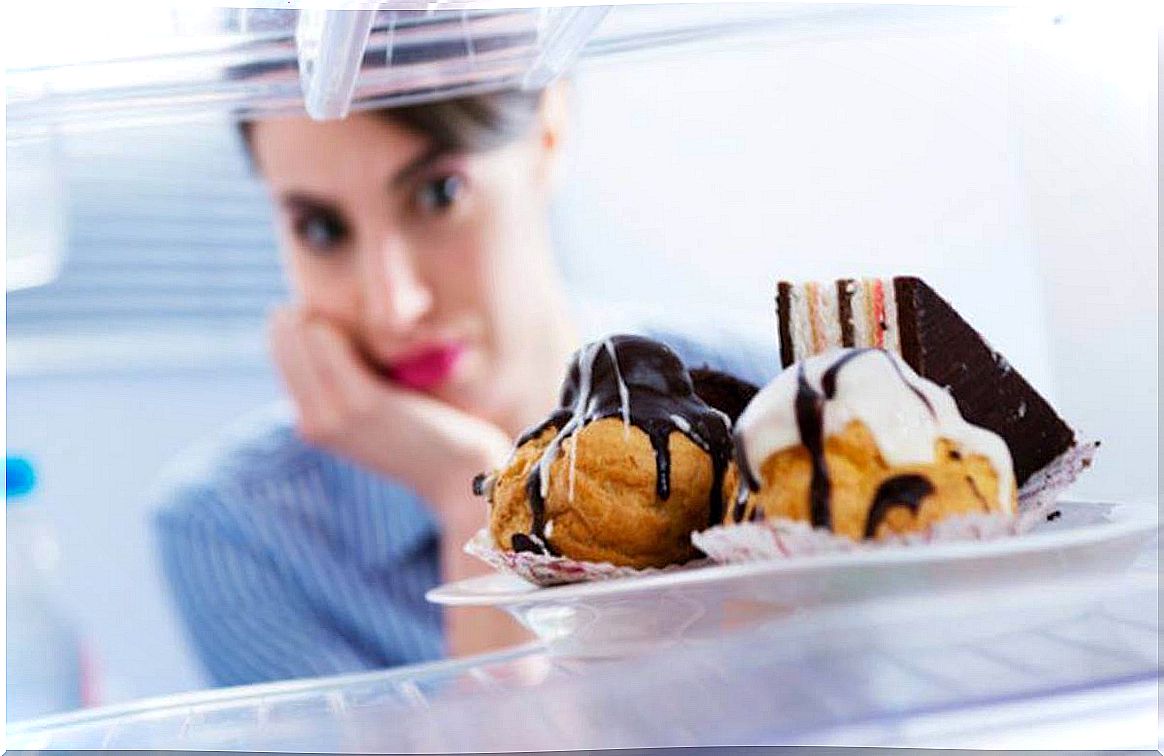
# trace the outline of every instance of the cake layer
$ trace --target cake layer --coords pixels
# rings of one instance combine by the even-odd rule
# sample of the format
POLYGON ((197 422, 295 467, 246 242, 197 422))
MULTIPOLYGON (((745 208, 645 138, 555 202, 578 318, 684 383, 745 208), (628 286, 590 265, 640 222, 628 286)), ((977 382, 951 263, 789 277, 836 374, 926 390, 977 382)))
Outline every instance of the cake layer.
POLYGON ((840 279, 831 284, 778 282, 777 295, 781 362, 785 366, 837 347, 876 347, 896 353, 921 376, 947 388, 967 421, 997 433, 1006 441, 1014 461, 1016 479, 1020 484, 1076 443, 1075 434, 1036 390, 924 281, 915 277, 840 279))

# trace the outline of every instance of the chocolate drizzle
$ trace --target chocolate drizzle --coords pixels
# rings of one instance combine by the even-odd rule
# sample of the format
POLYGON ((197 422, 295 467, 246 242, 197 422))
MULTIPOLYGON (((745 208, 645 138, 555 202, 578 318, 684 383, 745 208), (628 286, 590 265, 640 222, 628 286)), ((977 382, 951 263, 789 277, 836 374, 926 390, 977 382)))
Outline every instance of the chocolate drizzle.
MULTIPOLYGON (((513 550, 557 554, 546 535, 545 499, 549 489, 549 472, 564 443, 588 423, 615 416, 622 419, 628 432, 633 425, 648 435, 656 459, 656 494, 664 502, 671 494, 669 441, 671 433, 680 432, 711 456, 713 480, 709 496, 708 524, 722 521, 724 509, 722 494, 723 477, 733 449, 728 416, 704 403, 695 393, 689 373, 679 357, 665 344, 639 336, 618 335, 588 344, 575 353, 561 391, 558 408, 544 422, 526 431, 516 443, 520 446, 553 428, 556 432, 527 479, 526 488, 532 516, 531 533, 514 535, 511 540, 513 550)), ((576 445, 570 445, 568 490, 573 494, 576 445)))
MULTIPOLYGON (((846 353, 832 364, 823 374, 821 378, 821 387, 827 400, 831 400, 835 397, 836 391, 836 382, 839 371, 849 362, 853 359, 860 356, 865 353, 874 350, 870 349, 856 349, 846 353)), ((803 366, 801 370, 803 376, 803 366)))
POLYGON ((878 487, 869 511, 864 532, 864 538, 869 539, 875 536, 877 529, 891 508, 900 506, 907 507, 915 516, 925 496, 929 495, 935 491, 930 481, 921 475, 907 474, 888 478, 878 487))
POLYGON ((890 357, 888 352, 882 349, 868 348, 862 348, 848 351, 826 370, 821 379, 821 386, 827 400, 833 399, 835 395, 837 375, 843 366, 853 359, 869 352, 878 352, 885 356, 899 378, 926 407, 931 417, 936 417, 936 412, 928 398, 915 386, 906 379, 899 365, 890 357))
POLYGON ((738 481, 732 512, 732 518, 734 522, 741 522, 744 518, 749 492, 757 492, 760 488, 760 483, 753 473, 748 460, 745 447, 741 440, 737 436, 735 444, 735 456, 738 481))
POLYGON ((831 528, 831 511, 830 507, 831 489, 824 452, 823 414, 824 400, 821 394, 812 388, 807 381, 803 362, 798 371, 798 387, 795 402, 795 411, 798 430, 802 442, 810 454, 812 470, 810 486, 810 522, 815 527, 831 528))
POLYGON ((852 307, 852 288, 858 284, 852 279, 837 279, 836 286, 841 342, 842 347, 855 347, 855 332, 852 307))
MULTIPOLYGON (((848 350, 828 366, 821 375, 819 392, 809 383, 803 360, 797 367, 797 388, 793 405, 799 439, 810 455, 811 473, 809 493, 809 518, 813 527, 832 529, 831 504, 831 486, 825 454, 824 413, 826 403, 836 397, 838 376, 843 368, 853 360, 870 352, 878 352, 888 360, 901 380, 924 405, 932 416, 936 417, 935 409, 925 395, 907 379, 889 353, 882 349, 863 348, 848 350)), ((865 538, 873 537, 887 510, 895 506, 908 506, 916 513, 922 498, 933 492, 933 486, 925 477, 918 475, 902 475, 886 479, 878 489, 871 503, 865 530, 865 538)), ((749 462, 747 449, 741 433, 737 431, 735 452, 740 481, 731 514, 734 522, 742 522, 747 514, 748 492, 757 492, 761 486, 749 462)), ((757 504, 748 520, 756 520, 757 504)))
POLYGON ((491 487, 490 476, 486 473, 480 473, 473 478, 472 483, 472 491, 475 496, 487 496, 491 487))

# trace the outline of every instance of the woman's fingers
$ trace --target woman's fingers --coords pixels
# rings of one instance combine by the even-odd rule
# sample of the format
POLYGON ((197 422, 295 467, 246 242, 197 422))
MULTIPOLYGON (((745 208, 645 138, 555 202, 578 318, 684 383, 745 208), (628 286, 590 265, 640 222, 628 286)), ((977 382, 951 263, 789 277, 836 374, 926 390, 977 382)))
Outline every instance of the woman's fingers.
POLYGON ((337 452, 384 474, 404 479, 429 500, 460 499, 471 476, 500 464, 509 454, 510 440, 498 427, 430 397, 395 385, 379 377, 365 361, 347 334, 330 322, 288 307, 273 314, 271 321, 271 345, 275 360, 298 410, 298 433, 307 441, 337 452))
POLYGON ((382 415, 391 410, 391 398, 397 392, 378 378, 364 362, 351 341, 338 327, 323 319, 292 310, 281 312, 274 320, 276 358, 286 378, 294 400, 299 407, 299 431, 307 440, 343 451, 369 422, 383 420, 382 415))
POLYGON ((301 323, 303 319, 298 312, 288 307, 282 307, 271 314, 269 328, 270 347, 276 364, 287 388, 298 410, 301 423, 308 418, 317 418, 325 407, 323 384, 310 361, 301 323))
POLYGON ((285 309, 276 313, 272 320, 272 345, 275 357, 299 412, 299 431, 304 438, 314 443, 337 446, 353 423, 354 408, 366 405, 371 391, 367 376, 360 373, 358 365, 351 364, 355 358, 344 350, 346 340, 332 326, 293 309, 285 309))

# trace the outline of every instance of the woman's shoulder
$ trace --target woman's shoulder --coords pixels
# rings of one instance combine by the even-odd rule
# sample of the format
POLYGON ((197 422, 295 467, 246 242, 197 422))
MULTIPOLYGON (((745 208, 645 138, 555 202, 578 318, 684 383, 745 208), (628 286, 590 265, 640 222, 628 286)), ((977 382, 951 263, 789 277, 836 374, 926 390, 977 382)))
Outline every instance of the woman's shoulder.
POLYGON ((172 527, 214 523, 232 530, 269 518, 287 521, 289 517, 317 521, 335 517, 337 504, 352 500, 354 491, 365 497, 373 491, 381 498, 415 499, 410 490, 302 440, 295 430, 293 410, 289 403, 279 402, 253 411, 221 431, 185 450, 162 471, 154 486, 152 495, 158 525, 172 527))
POLYGON ((164 468, 155 484, 156 495, 167 500, 191 498, 202 494, 208 498, 222 491, 250 489, 284 477, 292 470, 302 470, 317 464, 319 451, 302 442, 295 434, 292 408, 283 401, 258 408, 182 451, 164 468))

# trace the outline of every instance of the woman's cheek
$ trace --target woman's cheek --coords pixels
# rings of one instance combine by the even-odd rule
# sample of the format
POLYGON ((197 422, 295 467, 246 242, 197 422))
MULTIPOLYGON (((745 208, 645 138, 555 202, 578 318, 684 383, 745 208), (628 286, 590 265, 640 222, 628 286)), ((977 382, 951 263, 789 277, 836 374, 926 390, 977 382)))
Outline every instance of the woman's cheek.
POLYGON ((310 253, 299 250, 292 253, 289 268, 292 286, 299 299, 310 313, 323 317, 339 325, 354 329, 358 325, 361 296, 358 286, 349 272, 331 261, 313 258, 310 253))

